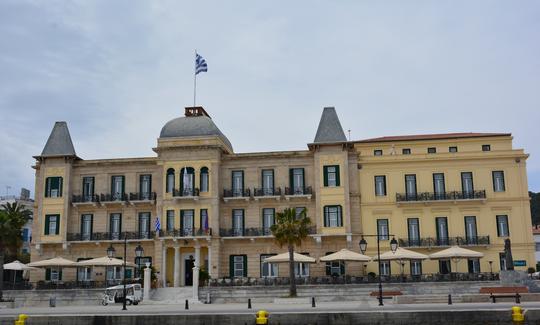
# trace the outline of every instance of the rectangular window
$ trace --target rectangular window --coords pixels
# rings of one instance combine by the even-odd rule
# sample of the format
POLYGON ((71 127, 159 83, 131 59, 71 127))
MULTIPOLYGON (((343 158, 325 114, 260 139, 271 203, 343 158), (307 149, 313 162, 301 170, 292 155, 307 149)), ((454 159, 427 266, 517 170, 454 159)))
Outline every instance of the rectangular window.
POLYGON ((471 245, 475 245, 478 243, 477 236, 477 230, 476 217, 474 216, 465 216, 464 220, 465 222, 465 231, 467 244, 471 245))
POLYGON ((540 243, 538 242, 536 242, 535 245, 535 250, 536 252, 540 252, 540 243))
POLYGON ((125 177, 123 176, 112 176, 111 179, 111 191, 112 199, 115 200, 122 200, 124 195, 125 177))
POLYGON ((435 200, 443 200, 446 198, 445 191, 445 182, 444 173, 434 173, 433 176, 433 180, 434 196, 435 200))
POLYGON ((231 255, 230 258, 230 274, 231 278, 234 277, 247 277, 247 256, 245 255, 231 255))
POLYGON ((305 193, 304 169, 305 168, 293 168, 289 170, 290 178, 290 185, 291 189, 288 194, 289 195, 301 195, 305 193))
POLYGON ((194 194, 194 179, 195 173, 194 168, 190 167, 186 167, 181 169, 180 174, 180 186, 182 190, 182 195, 185 196, 193 196, 194 194))
POLYGON ((302 213, 302 212, 306 211, 306 208, 304 207, 296 207, 295 210, 296 214, 296 218, 298 219, 302 213))
POLYGON ((503 251, 502 253, 499 253, 500 269, 501 270, 507 270, 506 263, 506 255, 503 251))
POLYGON ((181 232, 183 236, 193 236, 194 226, 194 210, 189 209, 191 210, 180 210, 180 224, 181 232))
POLYGON ((508 237, 509 235, 509 231, 508 216, 506 215, 498 215, 496 216, 497 226, 497 233, 499 237, 508 237))
POLYGON ((242 171, 232 171, 232 186, 233 196, 237 197, 241 197, 243 196, 244 182, 244 172, 242 171))
POLYGON ((62 269, 60 268, 46 268, 45 280, 48 281, 56 282, 57 281, 62 281, 62 269))
POLYGON ((23 240, 23 242, 30 242, 29 237, 29 229, 27 228, 23 228, 22 236, 23 240))
POLYGON ((121 235, 121 221, 122 215, 119 213, 111 213, 110 216, 110 236, 111 240, 119 240, 121 235))
POLYGON ((342 210, 341 206, 325 206, 324 209, 324 226, 327 227, 342 227, 342 210))
MULTIPOLYGON (((122 266, 114 266, 112 267, 106 267, 106 279, 108 284, 116 284, 120 282, 123 278, 122 273, 122 266)), ((117 258, 121 259, 123 258, 119 257, 117 258)))
POLYGON ((207 167, 203 167, 200 171, 200 191, 203 192, 208 192, 209 190, 209 171, 207 167))
POLYGON ((81 217, 81 240, 92 240, 93 216, 92 214, 82 214, 81 217))
POLYGON ((449 260, 439 260, 439 273, 442 274, 450 274, 451 272, 451 261, 449 260))
POLYGON ((46 180, 45 197, 56 198, 58 197, 62 197, 62 188, 63 178, 61 177, 47 177, 46 180))
POLYGON ((411 153, 411 149, 409 148, 403 148, 402 150, 402 154, 405 155, 410 155, 411 153))
POLYGON ((325 166, 323 167, 324 177, 324 186, 327 187, 335 187, 340 186, 340 170, 339 165, 333 165, 329 166, 325 166))
MULTIPOLYGON (((92 280, 92 267, 78 267, 77 270, 77 281, 80 282, 87 282, 92 280)), ((77 261, 78 262, 91 259, 92 258, 78 258, 77 261)))
POLYGON ((380 266, 380 271, 379 269, 380 275, 385 276, 389 276, 391 275, 390 262, 391 261, 381 261, 380 266))
POLYGON ((151 197, 152 186, 151 183, 152 177, 149 173, 145 175, 140 175, 140 191, 141 199, 145 200, 149 200, 151 197))
POLYGON ((475 274, 480 273, 480 262, 478 258, 474 258, 472 259, 468 259, 468 272, 471 273, 475 274))
POLYGON ((473 198, 474 196, 474 191, 473 176, 472 172, 462 172, 461 175, 462 185, 463 197, 464 199, 473 198))
POLYGON ((175 211, 173 210, 167 210, 166 215, 166 230, 169 231, 173 231, 175 227, 175 211))
POLYGON ((60 215, 56 214, 54 215, 46 215, 45 218, 45 224, 44 235, 58 235, 60 226, 59 224, 60 220, 60 215))
POLYGON ((278 275, 278 264, 274 263, 264 263, 264 260, 269 257, 276 255, 277 254, 261 254, 260 257, 260 267, 261 277, 277 277, 278 275))
POLYGON ((503 192, 505 191, 505 187, 504 172, 502 171, 493 171, 492 174, 493 184, 493 188, 494 192, 503 192))
POLYGON ((204 234, 208 234, 209 228, 208 210, 206 209, 201 209, 200 212, 200 227, 204 234))
POLYGON ((174 192, 175 182, 175 171, 173 168, 169 168, 167 171, 166 180, 166 192, 168 193, 172 193, 174 192))
MULTIPOLYGON (((310 274, 309 265, 308 263, 294 263, 294 267, 295 277, 309 277, 310 274)), ((299 253, 303 255, 309 256, 309 253, 299 253)))
POLYGON ((420 260, 411 260, 410 263, 410 271, 411 275, 415 276, 419 276, 422 275, 422 261, 420 260))
MULTIPOLYGON (((342 261, 333 261, 331 262, 326 262, 325 267, 327 277, 328 276, 340 276, 345 275, 345 263, 342 261)), ((324 255, 329 255, 335 252, 328 252, 324 255)))
POLYGON ((242 209, 233 209, 232 212, 232 224, 233 236, 244 236, 244 210, 242 209))
POLYGON ((386 196, 386 178, 383 174, 382 176, 375 176, 375 195, 378 196, 386 196))
POLYGON ((434 147, 430 147, 427 149, 427 153, 429 154, 433 154, 436 153, 436 148, 434 147))
POLYGON ((144 272, 144 268, 146 268, 146 263, 149 263, 149 266, 152 267, 152 257, 150 256, 143 256, 141 257, 135 257, 135 263, 137 266, 135 269, 135 276, 138 277, 142 277, 144 272))
POLYGON ((407 174, 409 175, 405 175, 405 181, 406 197, 408 201, 415 201, 417 198, 417 196, 416 175, 414 174, 407 174))
POLYGON ((382 240, 389 240, 389 224, 388 219, 377 219, 377 234, 381 241, 382 240))
POLYGON ((274 194, 274 170, 270 169, 268 170, 262 170, 262 186, 263 194, 267 196, 275 195, 274 194))
POLYGON ((139 215, 139 238, 144 239, 149 239, 150 237, 150 212, 140 212, 139 215))
POLYGON ((450 146, 449 148, 449 152, 452 153, 456 153, 458 152, 458 148, 455 146, 450 146))
POLYGON ((486 145, 482 145, 482 151, 491 151, 491 146, 488 144, 484 144, 486 145))
POLYGON ((83 200, 87 202, 89 202, 93 201, 94 189, 94 177, 83 177, 83 200))
POLYGON ((275 220, 275 209, 271 208, 263 208, 262 210, 262 214, 263 234, 266 235, 271 235, 270 227, 274 224, 275 220))
POLYGON ((375 150, 374 151, 374 156, 382 156, 383 154, 383 150, 377 149, 375 150))
POLYGON ((437 245, 440 246, 448 246, 449 244, 448 229, 447 217, 436 217, 436 225, 437 245))
POLYGON ((420 246, 420 236, 419 223, 419 219, 417 218, 409 218, 407 219, 408 227, 408 236, 409 246, 420 246))

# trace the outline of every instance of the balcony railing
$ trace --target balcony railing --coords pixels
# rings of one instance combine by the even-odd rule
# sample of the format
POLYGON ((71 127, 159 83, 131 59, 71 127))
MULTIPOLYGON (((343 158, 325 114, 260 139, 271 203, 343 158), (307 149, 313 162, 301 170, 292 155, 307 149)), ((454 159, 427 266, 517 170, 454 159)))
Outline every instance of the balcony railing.
MULTIPOLYGON (((220 237, 249 237, 268 236, 272 236, 272 231, 271 233, 270 227, 264 227, 260 228, 220 228, 220 237)), ((316 234, 316 227, 309 227, 309 234, 316 234)))
POLYGON ((255 197, 272 196, 281 196, 281 188, 279 187, 275 188, 255 188, 253 193, 255 197))
POLYGON ((402 247, 436 247, 455 246, 453 245, 462 246, 471 246, 490 245, 490 236, 459 236, 455 237, 430 238, 408 239, 399 239, 399 245, 402 247))
POLYGON ((210 228, 183 228, 181 229, 160 230, 159 235, 159 237, 186 237, 211 236, 212 234, 212 229, 210 228))
POLYGON ((67 233, 67 241, 96 241, 117 240, 122 241, 126 236, 128 240, 153 239, 155 232, 153 231, 137 231, 135 232, 104 232, 82 233, 67 233))
POLYGON ((94 203, 99 202, 99 196, 97 195, 72 195, 72 203, 86 203, 86 202, 90 203, 94 203))
POLYGON ((156 200, 156 193, 154 192, 142 192, 140 193, 129 193, 129 201, 147 201, 152 200, 152 201, 156 200))
POLYGON ((251 195, 251 193, 250 189, 224 189, 223 193, 223 197, 225 198, 240 197, 250 197, 251 195))
POLYGON ((310 186, 306 186, 308 187, 285 187, 285 195, 312 195, 312 187, 310 186))
POLYGON ((482 199, 486 199, 486 194, 485 190, 478 190, 474 191, 457 191, 438 193, 429 192, 411 193, 396 193, 396 202, 415 202, 422 201, 457 200, 482 199))
POLYGON ((128 195, 125 193, 117 193, 113 194, 100 194, 99 198, 99 202, 119 202, 128 201, 128 195))
POLYGON ((200 192, 201 191, 197 188, 184 188, 182 189, 174 189, 173 192, 173 196, 176 197, 198 197, 200 192))

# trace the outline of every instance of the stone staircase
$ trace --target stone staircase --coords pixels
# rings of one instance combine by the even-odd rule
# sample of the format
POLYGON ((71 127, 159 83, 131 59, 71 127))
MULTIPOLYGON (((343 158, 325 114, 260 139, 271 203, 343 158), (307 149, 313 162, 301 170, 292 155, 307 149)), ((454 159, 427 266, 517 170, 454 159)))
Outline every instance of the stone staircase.
POLYGON ((185 304, 186 299, 191 303, 198 303, 198 300, 193 300, 193 291, 192 287, 172 287, 170 288, 161 288, 155 289, 150 292, 150 300, 143 301, 147 304, 185 304))

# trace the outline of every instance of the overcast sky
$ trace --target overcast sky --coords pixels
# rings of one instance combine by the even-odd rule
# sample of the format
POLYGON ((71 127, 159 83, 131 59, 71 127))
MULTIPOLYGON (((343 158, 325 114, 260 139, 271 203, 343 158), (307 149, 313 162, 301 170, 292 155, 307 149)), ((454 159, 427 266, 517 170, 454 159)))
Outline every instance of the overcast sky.
POLYGON ((515 146, 528 152, 529 189, 540 192, 540 1, 240 1, 38 1, 0 0, 0 195, 11 185, 11 194, 25 186, 34 192, 33 155, 40 154, 55 121, 67 121, 78 155, 84 159, 151 156, 162 126, 169 120, 182 115, 184 107, 193 105, 193 69, 195 48, 207 61, 209 70, 198 77, 198 104, 203 105, 238 152, 304 149, 313 140, 323 106, 335 106, 345 130, 351 129, 352 139, 391 135, 454 132, 512 132, 515 146))

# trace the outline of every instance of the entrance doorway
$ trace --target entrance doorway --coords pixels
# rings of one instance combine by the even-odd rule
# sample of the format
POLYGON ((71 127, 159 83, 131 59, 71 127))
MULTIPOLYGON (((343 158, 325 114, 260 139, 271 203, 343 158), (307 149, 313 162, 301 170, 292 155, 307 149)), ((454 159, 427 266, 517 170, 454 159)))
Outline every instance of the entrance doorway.
POLYGON ((193 284, 193 269, 195 260, 194 259, 193 255, 189 255, 189 258, 184 259, 184 285, 187 286, 192 286, 193 284))

